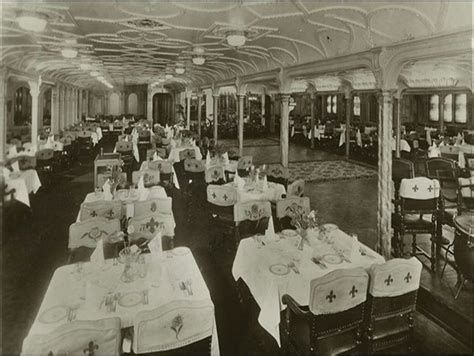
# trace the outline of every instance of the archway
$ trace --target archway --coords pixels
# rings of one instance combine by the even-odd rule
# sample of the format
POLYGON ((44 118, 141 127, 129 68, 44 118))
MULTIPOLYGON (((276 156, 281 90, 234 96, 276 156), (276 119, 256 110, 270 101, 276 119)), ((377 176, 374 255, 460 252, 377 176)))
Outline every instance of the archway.
POLYGON ((128 109, 127 113, 136 115, 138 112, 138 99, 137 94, 133 93, 131 93, 128 98, 128 109))
POLYGON ((14 104, 14 126, 24 126, 31 123, 31 119, 32 99, 30 93, 30 89, 25 86, 22 86, 15 91, 14 104))
POLYGON ((120 101, 119 96, 117 93, 113 93, 110 95, 109 106, 109 114, 114 115, 119 115, 120 113, 120 101))
POLYGON ((153 122, 158 124, 164 125, 170 122, 172 117, 173 109, 173 103, 172 96, 167 93, 156 93, 153 97, 153 122))

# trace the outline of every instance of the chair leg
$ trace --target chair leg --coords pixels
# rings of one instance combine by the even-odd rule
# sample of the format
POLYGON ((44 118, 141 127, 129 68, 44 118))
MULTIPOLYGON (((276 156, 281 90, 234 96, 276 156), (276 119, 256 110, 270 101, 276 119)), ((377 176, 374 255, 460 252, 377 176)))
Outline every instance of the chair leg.
POLYGON ((417 247, 416 238, 416 234, 411 235, 413 236, 412 243, 412 255, 415 256, 416 254, 417 247))
POLYGON ((450 251, 450 248, 453 246, 454 242, 452 243, 451 244, 447 246, 445 254, 445 261, 442 269, 441 276, 442 277, 443 277, 446 267, 448 263, 448 255, 450 251))
POLYGON ((431 254, 430 258, 431 264, 431 268, 434 272, 436 270, 436 266, 438 247, 438 243, 436 239, 436 233, 433 233, 431 237, 431 254))
POLYGON ((454 299, 457 299, 461 291, 465 284, 466 280, 465 278, 461 277, 461 280, 458 281, 457 285, 459 285, 459 286, 456 292, 454 299))

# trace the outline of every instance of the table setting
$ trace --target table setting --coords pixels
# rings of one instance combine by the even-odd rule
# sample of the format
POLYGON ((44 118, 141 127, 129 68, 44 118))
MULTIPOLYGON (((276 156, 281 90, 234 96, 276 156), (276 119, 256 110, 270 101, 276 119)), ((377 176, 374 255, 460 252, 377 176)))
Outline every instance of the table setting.
POLYGON ((169 153, 168 160, 173 163, 180 161, 179 153, 184 150, 191 149, 195 151, 195 158, 198 160, 202 160, 202 155, 200 150, 198 146, 196 146, 195 141, 190 138, 183 138, 179 139, 171 139, 169 147, 169 153))

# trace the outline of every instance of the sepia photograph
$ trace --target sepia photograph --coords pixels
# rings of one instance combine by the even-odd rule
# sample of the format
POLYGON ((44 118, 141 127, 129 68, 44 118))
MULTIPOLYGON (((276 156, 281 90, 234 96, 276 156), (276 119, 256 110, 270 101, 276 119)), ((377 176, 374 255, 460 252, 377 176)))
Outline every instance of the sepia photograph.
POLYGON ((241 356, 398 355, 474 355, 474 92, 474 0, 0 0, 0 236, 0 331, 0 355, 43 356, 241 356))

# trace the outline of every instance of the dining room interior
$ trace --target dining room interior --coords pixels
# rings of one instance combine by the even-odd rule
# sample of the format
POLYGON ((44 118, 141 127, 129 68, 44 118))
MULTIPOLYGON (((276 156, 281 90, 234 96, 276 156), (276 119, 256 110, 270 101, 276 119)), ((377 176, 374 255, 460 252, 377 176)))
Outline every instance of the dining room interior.
POLYGON ((473 89, 474 7, 470 0, 384 1, 231 0, 186 2, 153 0, 54 1, 29 2, 19 0, 2 2, 0 42, 1 271, 1 353, 7 355, 214 355, 473 354, 474 164, 474 102, 473 89))

